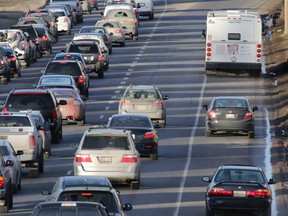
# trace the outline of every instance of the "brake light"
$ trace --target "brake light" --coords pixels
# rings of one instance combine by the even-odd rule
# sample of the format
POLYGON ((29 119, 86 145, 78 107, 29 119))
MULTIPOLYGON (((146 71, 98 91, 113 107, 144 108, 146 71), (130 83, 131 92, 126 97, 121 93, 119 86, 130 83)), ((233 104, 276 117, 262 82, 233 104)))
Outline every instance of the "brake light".
POLYGON ((31 45, 30 41, 28 41, 27 44, 29 47, 31 45))
POLYGON ((63 22, 66 23, 68 22, 68 19, 66 17, 63 22))
POLYGON ((0 176, 0 187, 3 187, 5 185, 5 181, 3 176, 0 176))
POLYGON ((85 77, 82 75, 80 75, 78 79, 78 82, 76 83, 80 84, 84 84, 85 82, 85 77))
POLYGON ((73 56, 70 54, 66 54, 65 56, 69 58, 69 57, 73 56))
POLYGON ((121 100, 120 102, 121 106, 132 106, 132 105, 131 101, 125 100, 121 100))
POLYGON ((2 60, 0 60, 0 66, 2 67, 4 65, 4 61, 2 60))
POLYGON ((260 190, 252 191, 247 191, 246 193, 248 197, 270 197, 270 193, 269 190, 265 189, 258 189, 260 190))
POLYGON ((137 20, 132 20, 130 21, 132 24, 136 24, 137 22, 137 20))
POLYGON ((25 45, 26 44, 22 43, 21 48, 24 52, 25 49, 25 45))
POLYGON ((217 118, 216 114, 214 110, 210 110, 207 115, 209 115, 207 116, 213 119, 217 119, 217 118))
POLYGON ((81 196, 86 197, 92 197, 93 196, 92 193, 86 192, 88 193, 83 192, 82 194, 81 192, 81 196))
POLYGON ((78 3, 77 1, 76 6, 79 7, 79 2, 78 3))
POLYGON ((16 61, 16 57, 9 57, 8 60, 11 61, 16 61))
POLYGON ((8 110, 5 106, 2 110, 2 112, 8 112, 8 110))
POLYGON ((57 121, 57 112, 56 108, 53 108, 53 119, 57 121))
POLYGON ((44 36, 43 34, 42 39, 44 41, 48 40, 48 38, 45 34, 44 36))
POLYGON ((244 117, 244 119, 251 119, 253 116, 254 115, 250 112, 247 112, 244 117))
POLYGON ((29 136, 29 149, 35 149, 36 147, 36 142, 35 137, 36 136, 33 135, 29 136))
POLYGON ((212 54, 211 53, 212 49, 211 48, 212 44, 211 43, 207 43, 206 46, 207 47, 206 50, 207 55, 206 53, 207 57, 211 57, 212 54))
POLYGON ((106 19, 106 16, 103 16, 103 19, 106 19))
POLYGON ((92 162, 92 161, 89 154, 79 154, 81 155, 76 155, 75 157, 75 161, 78 162, 92 162))
POLYGON ((233 191, 231 190, 226 190, 222 188, 216 187, 212 188, 209 192, 209 195, 214 196, 231 196, 233 195, 233 191))
POLYGON ((163 102, 161 101, 154 101, 152 104, 152 106, 158 106, 162 107, 163 106, 163 102))
POLYGON ((119 30, 115 30, 114 33, 122 33, 124 31, 117 29, 119 30))
POLYGON ((138 160, 137 156, 133 154, 129 155, 128 154, 124 154, 122 158, 121 162, 126 163, 136 163, 138 160))
POLYGON ((102 62, 103 60, 103 58, 102 54, 99 54, 98 57, 98 62, 102 62))
POLYGON ((105 34, 104 39, 104 41, 108 41, 108 38, 105 34))
POLYGON ((134 14, 137 14, 138 11, 136 11, 138 10, 134 8, 134 14))
POLYGON ((154 132, 149 132, 144 134, 144 138, 145 138, 149 139, 154 138, 155 134, 154 132))

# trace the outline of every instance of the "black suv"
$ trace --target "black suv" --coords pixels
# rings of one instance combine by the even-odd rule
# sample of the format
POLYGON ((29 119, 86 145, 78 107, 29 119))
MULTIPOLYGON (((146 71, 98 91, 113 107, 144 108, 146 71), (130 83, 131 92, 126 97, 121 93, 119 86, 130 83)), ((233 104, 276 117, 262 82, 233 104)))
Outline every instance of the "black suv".
POLYGON ((15 112, 25 110, 36 110, 40 111, 46 121, 48 121, 52 124, 50 128, 52 136, 52 143, 58 143, 62 137, 62 116, 60 108, 60 105, 66 105, 68 101, 60 100, 58 104, 55 96, 52 91, 45 89, 13 89, 9 94, 3 106, 3 111, 15 112))
POLYGON ((54 74, 61 75, 68 75, 72 76, 77 84, 77 88, 79 89, 81 96, 85 96, 87 100, 89 96, 89 77, 85 70, 84 66, 80 61, 76 60, 51 60, 47 65, 43 74, 46 75, 56 75, 54 74))
MULTIPOLYGON (((37 59, 42 58, 42 41, 40 36, 38 32, 33 26, 33 25, 26 24, 24 25, 14 25, 9 28, 10 29, 18 29, 24 31, 22 32, 27 32, 29 34, 30 38, 35 45, 36 45, 37 49, 37 59)), ((33 23, 36 24, 38 23, 33 23)))
POLYGON ((10 64, 8 58, 7 59, 6 54, 4 48, 0 46, 0 77, 5 77, 7 82, 10 82, 10 76, 11 78, 10 69, 10 64))
POLYGON ((9 209, 11 209, 13 205, 13 191, 11 179, 9 171, 10 170, 5 168, 8 166, 13 166, 13 161, 9 160, 8 160, 5 162, 4 158, 0 152, 0 213, 4 213, 9 212, 9 209))
POLYGON ((87 67, 92 71, 97 73, 99 78, 104 78, 105 65, 104 62, 103 58, 103 54, 97 42, 95 41, 82 41, 78 40, 80 41, 71 41, 68 45, 66 52, 72 53, 70 52, 82 53, 83 56, 86 62, 87 67))

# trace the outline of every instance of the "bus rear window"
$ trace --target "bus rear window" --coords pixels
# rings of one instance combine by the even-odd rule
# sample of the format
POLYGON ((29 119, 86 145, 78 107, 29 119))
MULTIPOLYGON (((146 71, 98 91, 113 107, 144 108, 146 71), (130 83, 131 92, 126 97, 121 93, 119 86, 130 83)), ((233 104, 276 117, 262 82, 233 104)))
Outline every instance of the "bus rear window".
POLYGON ((228 40, 240 40, 241 38, 241 34, 239 33, 228 33, 228 40))

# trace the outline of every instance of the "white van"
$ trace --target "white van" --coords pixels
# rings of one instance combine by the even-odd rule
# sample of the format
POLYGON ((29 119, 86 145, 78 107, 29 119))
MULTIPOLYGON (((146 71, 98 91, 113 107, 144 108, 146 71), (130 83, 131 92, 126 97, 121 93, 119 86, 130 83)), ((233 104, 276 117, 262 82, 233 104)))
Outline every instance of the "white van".
POLYGON ((139 15, 142 16, 148 16, 150 20, 153 20, 154 18, 154 5, 153 0, 136 0, 136 4, 139 11, 139 15))
POLYGON ((132 5, 130 4, 112 4, 110 5, 106 5, 104 10, 103 14, 101 13, 103 19, 106 19, 107 12, 110 10, 117 9, 125 9, 130 10, 134 12, 134 9, 132 5))
POLYGON ((262 22, 259 14, 255 12, 242 11, 236 10, 229 10, 225 11, 209 11, 207 15, 206 32, 204 31, 202 36, 206 38, 205 61, 205 68, 208 76, 210 71, 225 70, 240 70, 249 71, 251 76, 259 76, 261 72, 262 42, 262 22))

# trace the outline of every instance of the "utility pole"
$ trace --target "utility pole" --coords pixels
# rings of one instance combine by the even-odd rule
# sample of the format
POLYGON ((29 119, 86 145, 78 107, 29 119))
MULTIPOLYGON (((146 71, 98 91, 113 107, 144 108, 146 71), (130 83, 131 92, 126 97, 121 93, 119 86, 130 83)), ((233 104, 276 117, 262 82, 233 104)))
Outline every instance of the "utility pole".
POLYGON ((284 34, 288 34, 288 0, 285 0, 284 3, 284 34))

